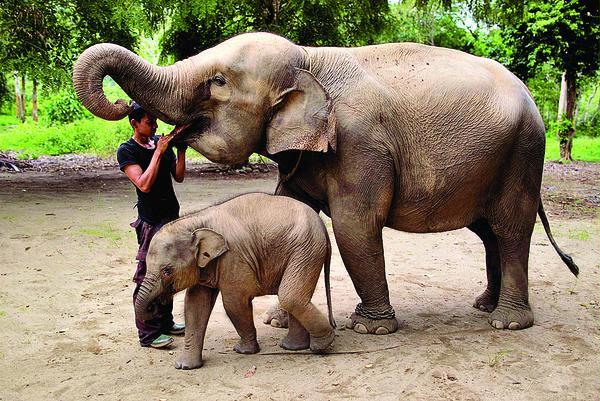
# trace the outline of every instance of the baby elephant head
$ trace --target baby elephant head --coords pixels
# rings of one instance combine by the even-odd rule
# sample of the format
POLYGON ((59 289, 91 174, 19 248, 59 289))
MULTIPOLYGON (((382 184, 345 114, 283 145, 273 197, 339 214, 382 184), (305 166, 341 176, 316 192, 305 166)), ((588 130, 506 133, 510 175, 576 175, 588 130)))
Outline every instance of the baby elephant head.
POLYGON ((229 249, 225 240, 222 235, 208 228, 200 228, 191 233, 174 232, 170 230, 160 230, 151 241, 146 260, 147 268, 146 275, 138 293, 135 304, 136 316, 144 320, 152 318, 155 310, 156 302, 164 302, 172 297, 176 293, 199 283, 201 273, 200 269, 206 268, 211 261, 225 253, 229 249))

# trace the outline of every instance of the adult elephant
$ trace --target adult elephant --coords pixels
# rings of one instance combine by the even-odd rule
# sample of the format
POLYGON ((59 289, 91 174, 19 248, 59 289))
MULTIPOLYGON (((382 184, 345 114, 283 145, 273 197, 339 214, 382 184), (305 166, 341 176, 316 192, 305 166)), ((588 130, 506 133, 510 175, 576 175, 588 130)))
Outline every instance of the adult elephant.
POLYGON ((255 151, 277 161, 280 171, 277 193, 294 197, 331 217, 338 248, 361 301, 347 324, 358 332, 384 334, 397 330, 396 314, 391 306, 385 274, 382 227, 417 233, 441 232, 467 227, 479 236, 485 245, 488 284, 473 306, 490 312, 489 321, 495 328, 523 329, 532 325, 534 320, 528 299, 528 261, 531 236, 538 212, 553 246, 574 274, 579 273, 576 264, 555 245, 539 198, 545 147, 545 127, 526 85, 496 62, 453 50, 409 43, 349 48, 301 47, 270 33, 242 34, 169 67, 154 67, 126 49, 110 44, 93 45, 80 56, 73 70, 74 87, 81 101, 93 114, 112 121, 126 116, 130 107, 123 101, 109 103, 102 90, 103 76, 110 75, 129 96, 168 124, 191 124, 184 141, 212 161, 229 164, 242 162, 255 151))

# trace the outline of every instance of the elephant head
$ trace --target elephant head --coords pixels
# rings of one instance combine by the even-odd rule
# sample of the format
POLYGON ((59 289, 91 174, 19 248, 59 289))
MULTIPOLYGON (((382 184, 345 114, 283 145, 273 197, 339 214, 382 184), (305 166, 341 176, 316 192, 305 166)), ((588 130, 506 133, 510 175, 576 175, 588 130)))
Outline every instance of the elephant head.
POLYGON ((199 54, 168 67, 156 67, 146 62, 133 53, 116 45, 102 44, 91 47, 81 54, 74 67, 73 80, 78 97, 93 114, 106 119, 119 119, 125 117, 130 109, 122 99, 112 105, 105 97, 102 87, 103 76, 110 75, 127 94, 144 108, 165 122, 178 125, 192 124, 185 132, 185 142, 214 162, 232 164, 244 161, 253 152, 271 155, 286 150, 304 150, 325 152, 336 147, 334 111, 329 93, 310 71, 310 59, 305 49, 275 35, 264 33, 250 33, 237 36, 199 54))
POLYGON ((190 233, 170 231, 167 225, 153 237, 146 258, 147 270, 146 275, 138 293, 135 304, 136 316, 147 321, 152 317, 156 303, 171 298, 176 293, 199 283, 207 275, 202 273, 209 268, 209 263, 224 254, 229 249, 225 240, 222 235, 208 228, 198 229, 190 233))

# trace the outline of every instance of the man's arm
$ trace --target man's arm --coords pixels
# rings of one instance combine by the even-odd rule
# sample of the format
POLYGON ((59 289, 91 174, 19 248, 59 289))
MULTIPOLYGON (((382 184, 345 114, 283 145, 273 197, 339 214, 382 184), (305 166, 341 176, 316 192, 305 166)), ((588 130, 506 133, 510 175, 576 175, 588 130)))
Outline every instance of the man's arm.
POLYGON ((124 172, 133 184, 143 192, 146 193, 150 191, 156 180, 158 173, 160 164, 162 157, 167 149, 172 136, 165 136, 160 138, 156 144, 156 150, 146 171, 143 172, 139 164, 131 164, 124 167, 124 172))
MULTIPOLYGON (((171 174, 176 182, 180 183, 184 180, 186 164, 185 161, 185 153, 188 146, 184 143, 179 143, 174 145, 177 149, 177 158, 176 162, 171 167, 171 174)), ((173 129, 169 135, 175 137, 182 133, 190 125, 184 125, 182 126, 178 126, 173 129)))
POLYGON ((187 147, 186 145, 176 145, 177 149, 177 158, 176 162, 172 165, 171 173, 175 181, 179 183, 183 182, 184 178, 186 165, 185 158, 185 154, 187 147))

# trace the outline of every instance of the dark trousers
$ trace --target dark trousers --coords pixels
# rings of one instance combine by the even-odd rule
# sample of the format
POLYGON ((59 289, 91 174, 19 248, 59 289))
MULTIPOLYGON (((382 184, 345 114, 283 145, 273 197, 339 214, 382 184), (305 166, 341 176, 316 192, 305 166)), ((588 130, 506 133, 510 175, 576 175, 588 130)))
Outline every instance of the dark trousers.
MULTIPOLYGON (((157 312, 153 318, 145 321, 135 316, 135 323, 138 330, 139 341, 142 346, 147 346, 162 334, 168 332, 174 324, 172 312, 173 306, 172 300, 166 304, 158 303, 157 312)), ((136 284, 136 287, 133 293, 133 302, 135 307, 136 299, 140 288, 146 274, 146 256, 150 242, 152 238, 162 225, 155 226, 147 223, 139 219, 130 224, 136 231, 138 242, 140 246, 136 257, 138 264, 133 279, 136 284)))

